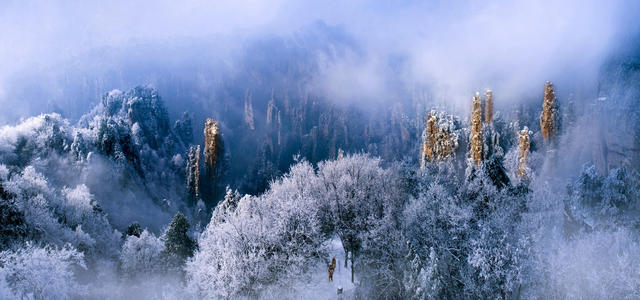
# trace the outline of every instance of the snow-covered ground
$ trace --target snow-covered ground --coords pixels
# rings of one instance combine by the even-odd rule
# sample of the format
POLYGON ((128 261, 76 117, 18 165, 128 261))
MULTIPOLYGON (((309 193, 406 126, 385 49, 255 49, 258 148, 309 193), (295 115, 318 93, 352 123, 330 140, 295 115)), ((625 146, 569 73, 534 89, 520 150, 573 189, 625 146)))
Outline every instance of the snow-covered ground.
MULTIPOLYGON (((355 286, 351 281, 351 265, 349 264, 347 268, 344 267, 345 255, 341 242, 337 237, 329 242, 329 256, 326 261, 331 261, 331 257, 336 257, 337 263, 333 278, 333 282, 329 282, 328 277, 328 265, 320 263, 317 267, 311 280, 305 287, 298 291, 296 298, 301 299, 352 299, 355 286), (338 296, 337 291, 340 286, 343 290, 342 294, 338 296)), ((358 279, 356 274, 355 281, 358 279)))

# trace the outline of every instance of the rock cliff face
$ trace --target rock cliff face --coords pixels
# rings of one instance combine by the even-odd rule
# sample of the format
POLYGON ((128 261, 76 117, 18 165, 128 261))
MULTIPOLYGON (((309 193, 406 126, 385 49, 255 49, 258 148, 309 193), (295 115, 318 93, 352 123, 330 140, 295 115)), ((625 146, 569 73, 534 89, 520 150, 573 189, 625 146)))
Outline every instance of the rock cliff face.
POLYGON ((573 128, 579 127, 579 135, 581 139, 590 141, 583 150, 590 152, 587 158, 591 160, 600 174, 608 174, 611 169, 620 167, 624 165, 638 170, 640 166, 640 106, 637 101, 640 97, 640 69, 640 58, 636 57, 626 62, 618 61, 603 67, 603 72, 598 80, 597 96, 587 100, 576 97, 574 103, 570 102, 563 106, 563 126, 574 133, 576 129, 568 128, 574 124, 573 128))
POLYGON ((145 227, 154 228, 160 216, 165 217, 185 207, 185 161, 183 157, 187 152, 181 136, 188 138, 189 125, 179 125, 181 133, 179 137, 170 126, 167 110, 155 89, 148 87, 137 87, 125 92, 114 90, 102 96, 100 104, 74 124, 56 114, 42 115, 28 119, 15 127, 0 130, 0 140, 6 141, 8 132, 10 139, 16 139, 0 149, 0 158, 7 167, 22 169, 31 165, 36 172, 49 179, 57 190, 83 185, 90 191, 99 207, 106 213, 110 223, 119 228, 127 228, 132 213, 145 227))
POLYGON ((612 103, 607 103, 608 100, 602 99, 589 106, 589 117, 586 122, 589 126, 581 131, 586 137, 591 139, 590 147, 591 151, 591 160, 601 174, 607 174, 611 169, 619 167, 623 165, 630 166, 637 166, 640 161, 640 144, 638 140, 640 136, 637 121, 626 114, 615 113, 617 108, 612 108, 612 103), (611 130, 611 128, 617 128, 620 130, 611 130))
POLYGON ((545 87, 543 105, 542 112, 540 118, 540 124, 542 136, 545 142, 549 142, 555 137, 557 129, 557 107, 553 84, 547 80, 545 87))
POLYGON ((169 136, 170 129, 168 113, 156 90, 154 89, 142 87, 137 87, 125 93, 115 90, 110 92, 103 98, 102 102, 106 119, 118 122, 125 122, 131 129, 134 136, 137 140, 137 144, 147 144, 153 149, 158 149, 163 143, 165 137, 169 136))
POLYGON ((253 109, 252 95, 248 90, 245 94, 244 107, 244 120, 246 124, 249 128, 251 130, 255 130, 255 121, 253 109))
MULTIPOLYGON (((163 102, 155 89, 148 87, 136 87, 126 92, 115 90, 109 92, 102 98, 101 109, 95 110, 92 113, 85 115, 78 124, 94 129, 97 138, 96 143, 100 153, 109 157, 113 157, 121 163, 131 163, 141 175, 157 169, 159 161, 153 158, 152 152, 162 157, 170 157, 175 154, 184 154, 186 149, 182 137, 176 135, 171 128, 167 110, 163 102)), ((178 126, 183 131, 188 130, 188 124, 182 124, 178 126)))
POLYGON ((472 98, 472 106, 470 127, 470 134, 469 138, 470 142, 470 157, 473 162, 476 166, 481 166, 483 159, 483 146, 484 142, 483 138, 482 113, 482 102, 479 93, 475 93, 477 94, 472 98))

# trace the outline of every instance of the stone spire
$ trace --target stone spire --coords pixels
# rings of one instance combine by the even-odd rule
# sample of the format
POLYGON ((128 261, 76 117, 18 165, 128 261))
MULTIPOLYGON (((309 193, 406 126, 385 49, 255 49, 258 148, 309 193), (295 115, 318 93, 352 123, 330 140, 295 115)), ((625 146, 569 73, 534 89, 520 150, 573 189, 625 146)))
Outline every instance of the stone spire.
POLYGON ((553 84, 548 81, 545 84, 545 88, 543 104, 543 109, 540 118, 540 125, 543 138, 545 142, 551 140, 556 134, 557 126, 556 122, 557 118, 557 113, 556 102, 553 84))
POLYGON ((485 96, 484 118, 484 123, 488 125, 492 123, 493 119, 493 95, 491 90, 487 90, 485 96))
POLYGON ((220 141, 220 136, 218 124, 215 120, 210 118, 206 120, 204 130, 205 144, 204 151, 205 161, 207 169, 213 170, 216 166, 216 162, 219 155, 220 141))
POLYGON ((191 146, 189 149, 187 167, 187 181, 186 183, 188 192, 190 197, 194 199, 198 199, 199 195, 199 186, 200 172, 199 168, 200 152, 200 145, 196 146, 191 146))
POLYGON ((470 138, 470 157, 477 166, 481 165, 483 157, 483 144, 482 121, 482 103, 480 95, 477 91, 476 94, 472 99, 471 123, 470 138))
POLYGON ((517 177, 522 179, 527 177, 527 170, 526 163, 530 147, 529 129, 525 126, 519 133, 519 161, 518 168, 516 173, 517 177))
POLYGON ((436 112, 432 110, 429 114, 426 115, 426 126, 425 130, 423 134, 423 141, 421 163, 421 167, 425 167, 426 163, 434 160, 434 149, 436 141, 438 129, 437 119, 436 112))

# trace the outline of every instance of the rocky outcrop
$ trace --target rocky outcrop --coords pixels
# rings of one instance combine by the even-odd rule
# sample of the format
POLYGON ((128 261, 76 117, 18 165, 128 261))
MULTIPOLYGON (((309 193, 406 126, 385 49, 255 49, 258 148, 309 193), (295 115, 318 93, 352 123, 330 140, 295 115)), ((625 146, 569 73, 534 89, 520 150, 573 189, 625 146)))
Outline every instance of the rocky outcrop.
POLYGON ((427 114, 426 119, 426 127, 423 133, 423 142, 421 160, 421 166, 424 167, 427 162, 434 160, 434 151, 437 135, 438 130, 436 113, 432 110, 430 114, 427 114))
POLYGON ((170 134, 170 129, 168 113, 156 90, 148 87, 136 87, 125 93, 118 90, 114 90, 110 92, 101 100, 104 108, 104 116, 107 121, 112 120, 116 123, 125 123, 131 130, 137 144, 141 145, 148 144, 151 149, 157 149, 161 147, 165 138, 170 134))
POLYGON ((441 161, 446 160, 453 157, 458 146, 458 136, 453 127, 453 117, 442 114, 439 117, 433 109, 426 117, 426 126, 422 136, 422 141, 421 158, 420 163, 422 168, 424 168, 428 162, 441 161))
MULTIPOLYGON (((170 164, 171 157, 176 154, 182 154, 186 152, 185 142, 189 139, 188 132, 190 128, 187 120, 179 121, 176 128, 185 136, 175 134, 170 125, 168 114, 167 110, 156 89, 149 87, 136 87, 126 92, 116 90, 110 91, 102 98, 101 106, 81 118, 79 125, 85 126, 94 131, 96 137, 95 144, 100 154, 113 158, 121 165, 131 164, 141 176, 146 176, 170 164)), ((161 171, 157 174, 161 176, 161 171)))

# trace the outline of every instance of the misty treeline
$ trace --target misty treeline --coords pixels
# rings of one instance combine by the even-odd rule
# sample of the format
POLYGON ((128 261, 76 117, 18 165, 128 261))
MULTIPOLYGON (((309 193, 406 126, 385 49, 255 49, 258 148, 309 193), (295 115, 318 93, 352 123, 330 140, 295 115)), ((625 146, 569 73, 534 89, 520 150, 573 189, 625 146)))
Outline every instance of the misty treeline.
POLYGON ((250 90, 230 88, 228 97, 241 99, 242 111, 219 109, 231 117, 197 122, 188 112, 173 123, 156 89, 140 86, 127 91, 114 90, 102 96, 99 105, 73 123, 58 114, 39 115, 0 129, 0 298, 66 299, 139 298, 292 298, 316 287, 317 273, 328 271, 330 244, 338 240, 346 253, 340 260, 356 285, 350 296, 366 299, 549 298, 637 298, 640 292, 640 254, 638 228, 640 177, 638 170, 638 120, 638 63, 612 62, 594 99, 556 99, 552 84, 542 85, 536 103, 500 113, 500 90, 470 98, 471 116, 465 119, 441 108, 426 112, 419 98, 407 107, 421 111, 414 117, 393 105, 368 119, 365 112, 308 97, 293 98, 261 89, 261 109, 250 90))

